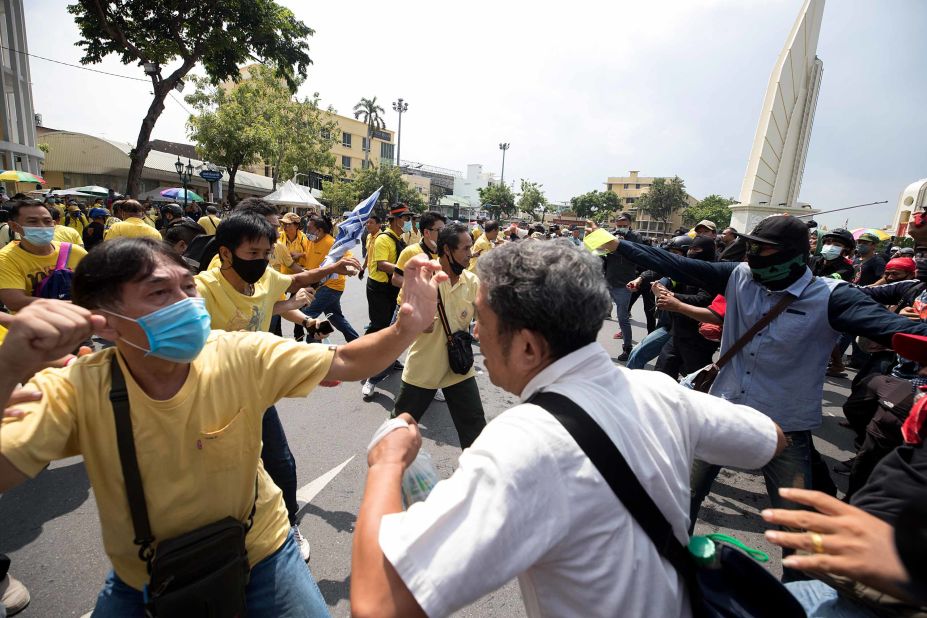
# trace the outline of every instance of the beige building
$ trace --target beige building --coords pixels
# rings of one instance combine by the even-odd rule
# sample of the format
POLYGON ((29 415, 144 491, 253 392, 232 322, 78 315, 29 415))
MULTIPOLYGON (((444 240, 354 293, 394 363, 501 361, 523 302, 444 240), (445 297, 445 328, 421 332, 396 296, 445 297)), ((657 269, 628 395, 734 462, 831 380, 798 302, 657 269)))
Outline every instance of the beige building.
POLYGON ((402 179, 414 188, 423 198, 425 204, 429 204, 431 195, 430 191, 431 181, 429 178, 417 175, 407 174, 402 174, 402 179))
MULTIPOLYGON (((682 209, 674 213, 665 226, 662 221, 654 221, 648 214, 639 212, 635 204, 638 198, 647 193, 657 177, 644 177, 639 175, 639 171, 631 170, 627 177, 609 177, 606 182, 606 189, 618 195, 622 202, 621 210, 631 213, 634 217, 634 229, 640 231, 645 236, 663 239, 671 235, 674 230, 683 226, 682 209)), ((687 193, 687 205, 691 206, 697 204, 699 200, 687 193)))

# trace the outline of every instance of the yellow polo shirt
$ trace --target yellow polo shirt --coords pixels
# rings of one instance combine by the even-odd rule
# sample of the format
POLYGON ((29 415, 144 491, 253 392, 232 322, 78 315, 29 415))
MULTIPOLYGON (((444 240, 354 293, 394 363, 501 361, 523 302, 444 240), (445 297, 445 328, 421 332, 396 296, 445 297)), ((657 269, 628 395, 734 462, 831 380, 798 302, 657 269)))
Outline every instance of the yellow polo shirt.
POLYGON ((60 225, 55 226, 53 241, 66 242, 78 245, 79 246, 83 246, 83 240, 81 234, 77 232, 74 228, 60 225))
POLYGON ((200 218, 197 223, 206 230, 206 235, 210 236, 214 236, 218 225, 221 221, 216 215, 208 215, 200 218))
POLYGON ((254 285, 254 294, 249 296, 238 292, 221 273, 220 268, 215 266, 194 276, 199 295, 206 299, 206 308, 211 318, 211 327, 216 330, 263 332, 268 330, 273 313, 273 306, 283 295, 292 283, 292 278, 268 267, 261 278, 254 285))
MULTIPOLYGON (((34 288, 52 272, 56 265, 61 243, 52 241, 53 252, 48 255, 42 256, 35 255, 22 248, 18 242, 13 242, 0 249, 0 289, 20 289, 28 296, 33 296, 34 288)), ((87 253, 85 249, 79 245, 72 245, 68 260, 68 267, 73 270, 87 253)))
MULTIPOLYGON (((291 242, 287 238, 285 232, 281 232, 278 241, 279 244, 283 245, 290 254, 295 253, 302 253, 303 255, 297 259, 292 259, 304 269, 313 268, 308 266, 309 262, 308 254, 310 250, 311 241, 299 230, 296 236, 291 242)), ((285 274, 295 274, 289 267, 293 262, 291 261, 289 265, 284 266, 282 272, 285 274)))
POLYGON ((74 229, 79 236, 81 235, 86 227, 90 222, 87 216, 78 209, 74 210, 71 210, 62 216, 61 221, 62 225, 74 229))
POLYGON ((493 248, 493 245, 485 235, 485 233, 476 239, 471 249, 471 259, 468 268, 471 272, 475 272, 476 263, 479 256, 489 251, 493 248))
MULTIPOLYGON (((436 311, 433 332, 419 334, 411 346, 402 375, 402 381, 420 388, 433 389, 448 387, 475 376, 475 370, 472 366, 468 374, 457 374, 450 369, 447 348, 447 340, 440 319, 436 311)), ((453 287, 449 281, 442 282, 438 287, 444 304, 451 332, 467 331, 475 314, 475 301, 479 286, 479 279, 472 273, 465 270, 453 287)))
POLYGON ((162 237, 160 233, 149 225, 141 218, 132 216, 120 222, 114 224, 104 232, 104 241, 122 237, 128 238, 147 237, 160 241, 162 237))
POLYGON ((386 261, 395 264, 398 258, 397 245, 395 241, 399 239, 389 228, 388 230, 377 235, 373 245, 373 252, 368 251, 368 261, 369 279, 383 283, 389 282, 389 274, 380 271, 377 267, 378 261, 386 261))
MULTIPOLYGON (((306 397, 327 373, 335 354, 326 346, 309 346, 264 333, 229 333, 213 331, 179 391, 168 400, 153 400, 144 393, 120 359, 127 386, 138 461, 153 535, 158 540, 170 539, 227 516, 246 522, 255 498, 255 477, 258 482, 256 513, 245 543, 252 566, 282 547, 290 528, 281 492, 266 473, 260 461, 263 411, 283 397, 306 397)), ((51 461, 82 454, 98 508, 104 547, 119 578, 139 590, 150 580, 144 562, 139 559, 117 447, 113 410, 109 400, 111 359, 117 348, 109 348, 77 360, 70 367, 44 370, 33 377, 26 388, 44 392, 42 400, 16 406, 28 413, 22 420, 5 420, 0 433, 0 453, 25 474, 34 478, 51 461)))

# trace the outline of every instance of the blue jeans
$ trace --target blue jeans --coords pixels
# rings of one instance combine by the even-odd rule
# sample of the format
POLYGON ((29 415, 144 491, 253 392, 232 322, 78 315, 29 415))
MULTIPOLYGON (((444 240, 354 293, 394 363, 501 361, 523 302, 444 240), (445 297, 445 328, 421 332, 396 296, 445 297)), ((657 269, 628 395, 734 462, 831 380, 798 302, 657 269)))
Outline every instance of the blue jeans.
POLYGON ((342 292, 334 290, 328 287, 322 286, 316 291, 315 296, 311 304, 302 310, 303 313, 312 318, 318 317, 321 313, 326 313, 330 314, 330 321, 331 325, 343 334, 346 342, 352 341, 360 337, 353 328, 343 314, 340 303, 342 292))
POLYGON ((806 611, 808 618, 876 618, 877 614, 845 597, 839 595, 838 591, 819 580, 808 580, 786 583, 787 589, 799 602, 806 611))
MULTIPOLYGON (((273 554, 253 566, 246 589, 246 601, 249 618, 329 617, 330 613, 317 585, 306 563, 302 560, 291 531, 284 544, 273 554)), ((92 614, 92 618, 140 618, 144 616, 143 593, 127 585, 111 570, 98 596, 96 606, 92 614)))
POLYGON ((610 287, 609 291, 616 305, 617 317, 622 335, 624 350, 630 351, 633 345, 630 318, 630 303, 632 292, 623 286, 618 287, 610 287))
POLYGON ((664 346, 671 339, 672 335, 665 327, 659 327, 650 333, 634 347, 626 364, 626 369, 643 369, 647 363, 657 357, 664 346))
POLYGON ((261 458, 266 471, 276 485, 281 489, 291 526, 296 524, 296 516, 299 509, 296 496, 297 488, 297 477, 295 460, 289 448, 285 432, 275 407, 272 406, 265 411, 262 422, 262 444, 261 458))

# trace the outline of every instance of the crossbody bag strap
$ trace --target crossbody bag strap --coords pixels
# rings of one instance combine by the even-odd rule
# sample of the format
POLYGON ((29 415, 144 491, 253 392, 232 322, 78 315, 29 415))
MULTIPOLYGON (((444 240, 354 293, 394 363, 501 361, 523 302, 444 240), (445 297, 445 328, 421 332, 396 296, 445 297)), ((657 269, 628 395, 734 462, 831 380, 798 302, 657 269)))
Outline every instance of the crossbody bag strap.
POLYGON ((715 364, 719 369, 728 362, 748 343, 755 337, 757 333, 767 326, 772 320, 784 311, 789 304, 795 300, 795 297, 790 294, 786 293, 784 297, 764 316, 757 322, 728 349, 719 359, 715 364))
POLYGON ((452 338, 452 334, 450 328, 449 323, 444 307, 441 296, 440 291, 438 291, 437 305, 439 317, 441 321, 443 330, 449 342, 452 338))
POLYGON ((146 502, 139 470, 134 440, 126 382, 117 358, 118 353, 114 353, 111 362, 111 384, 109 397, 113 408, 118 449, 135 536, 134 543, 140 546, 138 555, 140 559, 146 562, 150 573, 153 551, 151 545, 155 540, 151 532, 146 502))
POLYGON ((661 556, 675 568, 687 585, 694 610, 701 607, 700 589, 696 581, 696 571, 687 549, 676 537, 670 524, 645 488, 641 484, 619 449, 592 417, 568 397, 552 392, 538 392, 526 401, 542 407, 563 426, 594 465, 627 511, 645 532, 656 547, 661 556))
POLYGON ((62 242, 59 246, 59 254, 56 263, 55 270, 65 270, 70 256, 72 244, 67 242, 62 242))

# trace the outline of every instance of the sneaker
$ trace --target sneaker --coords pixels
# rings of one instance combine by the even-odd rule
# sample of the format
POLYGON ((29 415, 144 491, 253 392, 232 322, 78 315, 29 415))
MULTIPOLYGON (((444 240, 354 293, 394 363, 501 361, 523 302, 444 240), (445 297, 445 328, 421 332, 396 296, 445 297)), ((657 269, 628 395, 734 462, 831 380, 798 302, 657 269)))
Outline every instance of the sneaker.
POLYGON ((622 339, 623 335, 624 334, 620 331, 613 335, 613 339, 622 339))
POLYGON ((619 362, 627 362, 629 358, 630 354, 628 351, 623 351, 621 355, 618 356, 615 360, 619 362))
POLYGON ((364 380, 362 388, 362 395, 364 400, 369 400, 372 396, 374 392, 374 384, 369 380, 364 380))
POLYGON ((27 607, 30 601, 30 596, 26 587, 20 582, 8 574, 0 582, 0 604, 5 607, 7 616, 12 616, 20 612, 27 607))
POLYGON ((441 402, 445 402, 446 400, 442 390, 438 389, 435 394, 434 399, 436 401, 441 402))
POLYGON ((311 548, 309 541, 302 535, 298 525, 294 525, 292 528, 294 539, 299 548, 300 554, 305 563, 310 561, 311 548))

